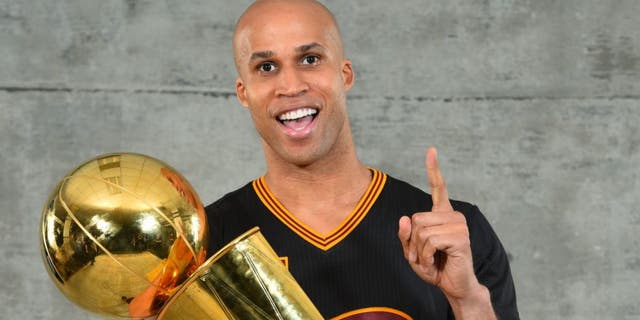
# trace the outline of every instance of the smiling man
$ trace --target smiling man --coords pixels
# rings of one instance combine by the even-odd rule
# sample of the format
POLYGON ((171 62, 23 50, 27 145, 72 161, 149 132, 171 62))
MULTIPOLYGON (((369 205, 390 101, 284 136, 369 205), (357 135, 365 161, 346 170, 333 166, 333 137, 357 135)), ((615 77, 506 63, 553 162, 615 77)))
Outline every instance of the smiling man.
POLYGON ((235 61, 239 76, 236 82, 237 98, 249 111, 261 139, 267 167, 265 175, 229 194, 207 207, 211 237, 210 252, 214 252, 237 236, 255 226, 259 227, 276 252, 287 262, 290 270, 325 318, 342 319, 472 319, 518 319, 515 292, 506 254, 496 235, 477 207, 463 202, 450 201, 437 161, 435 148, 428 149, 425 163, 432 194, 427 194, 376 169, 367 167, 357 157, 347 115, 346 93, 355 82, 351 61, 345 58, 339 30, 332 14, 318 2, 310 0, 264 0, 253 3, 238 20, 233 43, 235 61))

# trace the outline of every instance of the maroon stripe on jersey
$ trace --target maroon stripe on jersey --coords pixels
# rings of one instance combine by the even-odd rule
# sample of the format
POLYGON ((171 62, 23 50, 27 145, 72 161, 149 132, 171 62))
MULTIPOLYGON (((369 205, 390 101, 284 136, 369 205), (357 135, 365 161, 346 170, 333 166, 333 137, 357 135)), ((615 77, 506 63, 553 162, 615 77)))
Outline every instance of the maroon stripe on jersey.
POLYGON ((374 187, 366 192, 360 205, 355 209, 358 211, 351 215, 349 219, 338 229, 330 236, 328 237, 327 242, 331 242, 338 239, 343 238, 354 229, 356 224, 360 222, 368 212, 373 203, 376 199, 380 189, 382 188, 382 184, 380 182, 382 178, 382 174, 374 170, 371 187, 374 187))
POLYGON ((317 235, 310 232, 290 215, 286 212, 282 205, 272 195, 264 183, 263 177, 254 182, 254 188, 258 192, 259 197, 271 212, 296 233, 300 235, 304 238, 312 242, 316 241, 320 243, 323 239, 317 235), (312 241, 308 238, 314 239, 312 241))
POLYGON ((372 180, 356 207, 342 223, 333 231, 329 234, 325 236, 318 234, 295 218, 275 197, 268 188, 266 184, 263 176, 253 182, 253 187, 255 192, 266 207, 280 220, 293 231, 301 237, 313 245, 325 251, 328 250, 346 237, 349 233, 353 231, 366 215, 379 195, 386 181, 386 174, 371 168, 373 175, 372 180))
POLYGON ((413 320, 410 316, 403 312, 395 309, 383 307, 371 307, 348 312, 336 317, 330 320, 413 320))

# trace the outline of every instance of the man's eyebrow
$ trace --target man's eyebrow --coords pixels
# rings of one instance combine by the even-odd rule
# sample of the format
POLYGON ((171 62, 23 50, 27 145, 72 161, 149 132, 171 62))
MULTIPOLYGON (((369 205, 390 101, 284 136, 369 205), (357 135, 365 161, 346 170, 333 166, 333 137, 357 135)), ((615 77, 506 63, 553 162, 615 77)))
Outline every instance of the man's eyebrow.
MULTIPOLYGON (((325 47, 320 44, 316 42, 306 44, 299 46, 295 48, 295 51, 300 52, 306 52, 313 49, 318 49, 322 51, 326 51, 325 47)), ((269 50, 265 50, 267 51, 260 51, 252 53, 249 62, 259 59, 266 59, 270 58, 274 56, 274 52, 269 50)))
POLYGON ((273 51, 268 50, 266 51, 261 51, 252 53, 252 54, 250 57, 250 62, 255 60, 258 59, 267 59, 273 57, 274 55, 273 51))
POLYGON ((319 49, 323 51, 325 50, 325 47, 320 44, 316 42, 312 42, 314 43, 305 44, 300 46, 295 49, 298 52, 306 52, 312 49, 319 49))

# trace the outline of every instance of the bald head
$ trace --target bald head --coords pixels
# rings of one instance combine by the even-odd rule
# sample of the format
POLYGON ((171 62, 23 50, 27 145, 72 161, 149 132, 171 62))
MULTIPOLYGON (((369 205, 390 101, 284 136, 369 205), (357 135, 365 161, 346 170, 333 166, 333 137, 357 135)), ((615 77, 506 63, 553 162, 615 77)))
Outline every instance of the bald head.
POLYGON ((282 36, 282 32, 275 33, 270 31, 277 29, 280 31, 289 29, 293 32, 300 32, 312 27, 317 28, 322 28, 327 46, 333 47, 340 58, 344 56, 342 39, 334 16, 324 5, 314 0, 259 0, 251 4, 240 17, 237 22, 233 40, 234 61, 240 75, 242 67, 255 49, 256 40, 272 42, 278 42, 278 35, 282 36))

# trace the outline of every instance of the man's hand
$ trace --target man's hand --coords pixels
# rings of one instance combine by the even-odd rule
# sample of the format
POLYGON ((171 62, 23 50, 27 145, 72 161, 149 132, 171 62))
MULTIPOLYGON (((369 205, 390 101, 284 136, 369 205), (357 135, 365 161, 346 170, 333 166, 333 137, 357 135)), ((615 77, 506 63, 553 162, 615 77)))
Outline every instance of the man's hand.
POLYGON ((464 215, 459 212, 454 211, 449 199, 446 186, 438 165, 436 148, 429 148, 426 157, 426 168, 430 186, 433 206, 431 212, 421 212, 415 213, 410 217, 405 216, 400 219, 398 235, 403 247, 405 257, 416 274, 423 280, 440 288, 450 302, 457 318, 471 317, 477 319, 494 317, 488 290, 478 282, 474 272, 468 229, 464 215))

